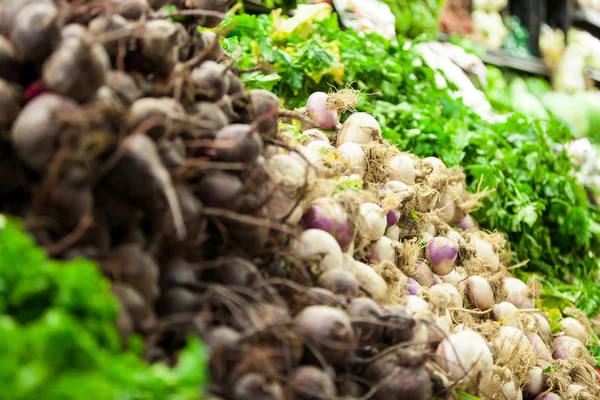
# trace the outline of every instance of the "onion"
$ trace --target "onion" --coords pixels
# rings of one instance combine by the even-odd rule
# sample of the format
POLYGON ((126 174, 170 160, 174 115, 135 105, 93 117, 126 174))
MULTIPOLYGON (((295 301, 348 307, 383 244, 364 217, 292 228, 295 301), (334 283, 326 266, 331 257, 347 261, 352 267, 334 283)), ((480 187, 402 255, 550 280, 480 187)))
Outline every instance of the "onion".
POLYGON ((493 272, 497 272, 500 265, 500 261, 498 255, 494 250, 492 245, 486 241, 476 236, 472 236, 470 242, 474 247, 478 257, 480 258, 488 269, 493 272))
POLYGON ((543 340, 538 334, 534 333, 527 334, 527 338, 531 344, 533 348, 534 352, 539 360, 549 361, 553 358, 546 344, 543 340))
POLYGON ((343 251, 347 250, 350 245, 354 240, 356 234, 356 230, 352 224, 345 209, 341 203, 332 198, 325 197, 316 199, 303 217, 302 221, 305 226, 310 229, 321 229, 331 234, 338 242, 343 251))
POLYGON ((407 282, 406 286, 408 294, 411 295, 418 296, 422 294, 422 288, 420 284, 414 279, 409 277, 407 280, 407 282))
POLYGON ((350 142, 361 144, 367 144, 374 140, 381 140, 381 129, 377 120, 367 113, 360 112, 352 115, 344 122, 337 138, 336 146, 338 147, 345 143, 350 142))
POLYGON ((364 177, 365 172, 367 163, 365 154, 361 147, 357 144, 352 142, 348 142, 341 145, 337 149, 341 154, 347 158, 351 165, 351 172, 360 176, 361 178, 364 177))
POLYGON ((453 269, 458 253, 457 249, 453 242, 449 239, 444 237, 438 236, 429 242, 426 248, 426 257, 430 262, 434 273, 444 275, 449 274, 453 269))
POLYGON ((339 121, 339 116, 337 110, 334 110, 327 108, 327 103, 328 95, 323 92, 315 92, 309 96, 307 103, 307 107, 310 118, 316 124, 318 128, 327 129, 333 128, 339 121))
POLYGON ((389 163, 388 178, 393 181, 399 181, 405 184, 414 184, 417 174, 414 161, 410 156, 406 155, 399 155, 392 158, 389 163))
POLYGON ((518 308, 523 309, 529 309, 534 307, 534 301, 529 289, 525 283, 520 280, 515 278, 508 277, 503 279, 508 293, 508 301, 514 305, 518 308))
POLYGON ((584 326, 580 322, 573 318, 569 317, 565 318, 561 321, 565 335, 575 338, 582 342, 584 345, 587 344, 588 339, 588 335, 586 330, 584 326))
POLYGON ((424 262, 420 260, 416 260, 414 268, 414 271, 411 276, 413 278, 420 284, 423 286, 428 287, 432 286, 434 283, 434 275, 429 266, 424 262))
POLYGON ((328 233, 322 230, 316 229, 308 229, 300 234, 299 239, 296 243, 295 248, 296 253, 299 257, 304 259, 317 256, 322 256, 321 260, 319 264, 323 271, 342 267, 343 263, 342 251, 336 239, 328 233))
POLYGON ((460 219, 455 222, 455 226, 459 227, 460 228, 464 231, 468 231, 468 230, 476 228, 477 226, 475 222, 470 215, 468 215, 460 219))
POLYGON ((396 225, 391 225, 393 226, 389 226, 386 231, 386 236, 395 241, 398 241, 400 236, 400 228, 396 225))
POLYGON ((376 204, 367 202, 369 203, 363 203, 360 207, 360 213, 364 222, 364 233, 367 239, 375 241, 382 237, 385 232, 387 222, 386 218, 383 214, 382 208, 376 204))
POLYGON ((467 281, 465 293, 469 302, 481 310, 487 310, 493 307, 495 303, 493 291, 488 281, 483 277, 475 275, 468 278, 467 281))
POLYGON ((371 245, 369 252, 367 256, 367 260, 371 263, 380 263, 386 261, 393 263, 395 265, 397 264, 395 247, 393 241, 386 236, 382 236, 381 238, 371 245))
POLYGON ((463 302, 461 297, 458 291, 454 285, 447 283, 443 283, 436 285, 432 286, 428 291, 428 295, 431 302, 437 305, 445 307, 449 307, 458 308, 463 306, 463 302))
POLYGON ((503 302, 493 306, 492 313, 494 320, 499 321, 502 325, 515 327, 516 328, 521 329, 522 325, 518 318, 519 312, 517 308, 511 303, 507 302, 503 302))
POLYGON ((485 388, 491 381, 494 362, 492 355, 484 339, 478 334, 469 330, 463 330, 449 336, 441 342, 436 351, 437 359, 440 365, 448 374, 450 379, 457 380, 464 378, 472 381, 474 385, 480 388, 485 388))

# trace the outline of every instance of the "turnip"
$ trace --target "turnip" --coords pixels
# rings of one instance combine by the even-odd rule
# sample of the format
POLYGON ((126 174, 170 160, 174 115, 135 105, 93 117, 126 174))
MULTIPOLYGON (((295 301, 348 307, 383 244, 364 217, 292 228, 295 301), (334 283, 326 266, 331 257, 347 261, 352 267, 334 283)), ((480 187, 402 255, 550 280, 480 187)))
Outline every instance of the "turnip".
POLYGON ((388 227, 395 225, 399 220, 400 216, 400 212, 396 210, 390 210, 386 215, 387 227, 388 227))
POLYGON ((378 301, 383 301, 387 299, 388 294, 388 287, 386 282, 373 268, 366 264, 356 261, 353 263, 355 276, 361 285, 363 289, 367 291, 372 298, 378 301))
POLYGON ((256 160, 263 150, 263 142, 261 137, 254 131, 250 125, 238 124, 231 124, 220 130, 216 135, 215 139, 217 142, 222 141, 225 146, 217 148, 217 159, 221 161, 232 162, 251 162, 256 160), (232 143, 227 145, 228 141, 232 143))
POLYGON ((389 161, 388 178, 393 181, 399 181, 405 184, 414 185, 417 174, 414 161, 409 155, 399 155, 394 157, 389 161))
POLYGON ((568 399, 575 398, 586 398, 581 394, 585 393, 585 387, 581 385, 575 384, 570 384, 565 394, 566 394, 568 399))
POLYGON ((5 80, 14 82, 18 81, 20 73, 19 68, 19 64, 16 58, 14 47, 12 43, 7 39, 3 36, 0 35, 0 79, 5 79, 5 80))
POLYGON ((580 322, 573 318, 568 317, 563 319, 562 319, 561 323, 563 328, 563 332, 568 336, 575 338, 582 342, 585 346, 588 341, 588 335, 586 330, 584 326, 580 322))
POLYGON ((428 289, 427 294, 431 302, 437 306, 440 306, 446 308, 448 307, 457 308, 463 307, 463 302, 461 296, 455 286, 451 284, 447 283, 443 283, 435 285, 428 289))
POLYGON ((36 2, 24 6, 18 13, 15 20, 12 22, 13 26, 10 33, 10 37, 14 46, 16 58, 22 62, 38 62, 43 60, 50 54, 60 38, 60 29, 58 23, 58 13, 55 5, 43 2, 36 2))
POLYGON ((532 295, 529 289, 525 283, 518 279, 509 277, 503 279, 508 293, 508 301, 520 309, 529 309, 534 307, 534 300, 532 295))
POLYGON ((485 341, 480 335, 472 331, 464 330, 460 332, 452 334, 442 341, 438 347, 436 352, 438 364, 448 373, 450 379, 458 380, 464 378, 471 381, 471 386, 481 389, 486 387, 491 381, 494 362, 492 354, 485 341))
POLYGON ((406 192, 410 190, 410 187, 404 183, 400 181, 396 180, 389 180, 384 187, 384 189, 388 189, 393 193, 401 193, 406 192))
POLYGON ((387 237, 383 236, 381 238, 372 244, 367 255, 367 259, 369 263, 373 263, 377 264, 385 261, 396 265, 397 262, 396 249, 392 240, 387 237))
POLYGON ((346 312, 351 316, 353 320, 352 325, 360 343, 373 343, 378 340, 383 332, 383 327, 378 324, 378 322, 384 320, 384 311, 373 299, 365 297, 358 297, 352 299, 346 308, 346 312))
POLYGON ((367 239, 374 241, 378 240, 384 235, 387 223, 387 220, 381 207, 374 203, 367 202, 362 204, 360 207, 360 212, 363 224, 362 229, 359 227, 361 233, 364 234, 367 239))
POLYGON ((428 288, 434 284, 434 275, 429 266, 423 261, 417 260, 414 266, 414 270, 410 276, 413 278, 423 286, 428 288))
POLYGON ((534 400, 563 400, 563 398, 559 395, 555 393, 550 392, 539 396, 534 400))
POLYGON ((420 284, 414 279, 409 277, 406 284, 407 292, 410 295, 418 296, 422 294, 422 288, 420 284))
POLYGON ((543 375, 544 373, 542 368, 536 366, 527 372, 527 383, 523 391, 526 398, 534 398, 538 396, 544 389, 545 384, 543 375))
POLYGON ((490 271, 495 272, 499 270, 500 263, 498 255, 494 250, 492 244, 476 236, 471 236, 470 243, 474 246, 477 256, 482 260, 484 264, 490 271))
MULTIPOLYGON (((327 135, 322 131, 318 129, 309 129, 302 132, 299 139, 300 143, 304 145, 312 141, 322 141, 330 145, 330 141, 327 135)), ((345 153, 340 146, 339 150, 345 153)), ((345 155, 350 156, 350 153, 345 155)), ((364 156, 364 151, 363 154, 364 156)))
POLYGON ((389 238, 393 241, 398 241, 400 237, 400 229, 397 225, 393 225, 388 227, 385 234, 389 238))
POLYGON ((339 121, 339 115, 337 109, 328 108, 328 95, 323 92, 315 92, 308 97, 307 105, 308 115, 318 128, 325 129, 332 129, 339 121))
POLYGON ((351 115, 344 123, 337 137, 336 147, 338 147, 345 143, 350 142, 361 144, 368 144, 373 141, 377 141, 381 140, 381 129, 377 120, 367 113, 360 112, 351 115))
POLYGON ((355 277, 351 272, 341 269, 332 269, 326 271, 318 277, 318 284, 336 294, 351 298, 358 296, 359 290, 359 283, 355 277))
POLYGON ((497 360, 503 360, 500 362, 508 362, 508 361, 522 352, 527 351, 532 351, 533 348, 524 333, 519 329, 509 326, 500 326, 500 334, 492 340, 492 344, 496 350, 497 360))
POLYGON ((308 229, 301 233, 295 245, 295 252, 301 259, 305 259, 320 256, 319 266, 324 271, 343 267, 344 260, 342 255, 342 251, 338 243, 334 237, 325 231, 318 229, 308 229))
POLYGON ((462 268, 457 268, 446 275, 435 275, 433 279, 439 278, 442 282, 446 283, 450 283, 460 288, 466 285, 466 280, 468 276, 466 271, 462 268))
POLYGON ((42 72, 44 85, 55 93, 69 97, 79 101, 84 101, 91 97, 105 82, 107 73, 110 68, 110 60, 106 51, 100 44, 94 43, 86 37, 64 39, 44 64, 42 72))
POLYGON ((522 328, 522 325, 518 318, 519 312, 517 308, 511 303, 507 302, 503 302, 493 306, 492 313, 493 319, 497 321, 503 325, 510 326, 520 329, 522 328))
POLYGON ((580 358, 588 354, 587 350, 580 340, 569 336, 559 336, 556 340, 554 350, 551 356, 555 359, 563 359, 580 358))
POLYGON ((337 393, 337 389, 333 380, 329 374, 322 370, 313 366, 302 366, 295 368, 290 374, 289 379, 289 385, 294 393, 296 399, 312 399, 316 398, 331 399, 336 397, 337 393))
POLYGON ((53 157, 58 148, 60 134, 63 126, 57 121, 57 112, 72 112, 77 109, 77 104, 66 98, 52 94, 43 94, 28 103, 20 113, 12 126, 11 139, 17 153, 23 162, 33 169, 39 172, 45 169, 53 157))
POLYGON ((438 174, 443 172, 446 168, 446 166, 443 161, 438 158, 434 157, 427 157, 423 159, 422 158, 422 162, 431 166, 433 170, 433 174, 434 173, 438 174))
POLYGON ((326 306, 310 306, 302 310, 296 317, 295 322, 298 327, 306 336, 328 362, 335 362, 347 351, 352 349, 355 336, 350 319, 345 312, 335 308, 326 306))
POLYGON ((454 219, 456 212, 456 206, 453 199, 450 195, 446 194, 441 196, 435 208, 440 211, 444 221, 450 223, 454 219))
POLYGON ((466 282, 465 294, 469 302, 481 310, 487 310, 493 307, 495 303, 494 294, 489 282, 485 278, 475 275, 468 278, 466 282))
POLYGON ((527 334, 527 338, 531 344, 538 360, 550 361, 553 358, 548 347, 541 337, 537 334, 532 332, 527 334))
POLYGON ((308 161, 311 164, 318 164, 325 157, 333 152, 334 148, 329 144, 322 141, 312 141, 305 146, 301 151, 302 154, 306 160, 301 160, 304 162, 308 161))
POLYGON ((468 215, 460 219, 455 222, 455 226, 459 227, 460 228, 464 231, 468 231, 468 230, 476 228, 477 226, 475 222, 471 216, 469 215, 468 215))
POLYGON ((347 158, 350 163, 351 167, 351 173, 359 175, 362 179, 365 173, 367 163, 365 154, 361 147, 357 144, 352 142, 348 142, 343 144, 336 149, 347 158))
POLYGON ((538 313, 534 313, 533 316, 536 322, 537 329, 540 334, 544 337, 549 337, 552 333, 550 325, 548 321, 542 314, 538 313))
POLYGON ((413 295, 406 296, 406 310, 414 315, 419 314, 426 313, 429 309, 429 303, 421 298, 417 296, 413 295))
POLYGON ((347 250, 350 245, 354 240, 356 234, 356 230, 351 221, 345 209, 341 203, 333 198, 326 197, 316 199, 301 220, 305 226, 310 229, 321 229, 331 234, 338 242, 343 251, 347 250))
MULTIPOLYGON (((189 0, 185 2, 189 8, 202 10, 211 11, 225 15, 229 2, 226 0, 189 0)), ((205 16, 199 16, 199 25, 208 28, 214 28, 218 26, 224 18, 218 15, 207 15, 205 16)))
POLYGON ((263 400, 284 400, 285 398, 284 392, 280 384, 276 381, 269 380, 267 377, 262 374, 256 373, 248 373, 238 379, 233 386, 231 400, 246 400, 250 399, 263 400))
POLYGON ((452 241, 457 248, 458 248, 465 245, 466 243, 463 237, 458 232, 454 230, 450 230, 446 235, 446 237, 452 241))
POLYGON ((0 109, 3 111, 0 114, 0 129, 8 129, 17 117, 21 109, 21 105, 24 101, 23 96, 23 91, 19 85, 8 82, 1 78, 0 79, 0 109))
POLYGON ((455 245, 450 239, 440 236, 438 236, 429 242, 426 248, 426 255, 431 265, 433 272, 439 275, 448 275, 454 268, 454 264, 458 255, 458 251, 455 245))

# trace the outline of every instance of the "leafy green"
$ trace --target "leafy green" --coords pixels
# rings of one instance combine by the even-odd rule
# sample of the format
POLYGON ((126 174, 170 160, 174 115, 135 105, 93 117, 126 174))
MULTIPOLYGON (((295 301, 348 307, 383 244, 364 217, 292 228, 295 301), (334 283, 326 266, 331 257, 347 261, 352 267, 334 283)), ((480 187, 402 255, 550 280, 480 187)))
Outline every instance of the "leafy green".
MULTIPOLYGON (((401 149, 410 151, 420 156, 437 156, 449 166, 462 165, 472 192, 487 188, 494 191, 484 199, 483 206, 473 214, 484 228, 504 232, 518 261, 530 260, 522 276, 533 273, 551 288, 559 288, 562 282, 569 282, 567 293, 561 300, 575 303, 589 315, 600 312, 600 293, 594 288, 600 250, 600 221, 598 210, 589 204, 585 190, 573 177, 573 167, 565 151, 556 149, 556 144, 565 143, 572 138, 572 132, 552 116, 546 121, 532 120, 520 115, 510 116, 504 123, 492 123, 484 120, 447 89, 437 86, 434 71, 426 65, 408 42, 399 37, 397 41, 390 41, 375 33, 359 33, 341 30, 334 15, 286 34, 277 34, 273 26, 273 18, 242 15, 224 22, 224 26, 235 27, 228 31, 225 41, 237 40, 240 64, 243 68, 256 65, 261 59, 269 62, 282 79, 272 88, 291 107, 303 106, 311 91, 328 91, 334 86, 342 86, 337 74, 343 67, 343 81, 362 91, 362 98, 356 109, 371 113, 380 123, 384 136, 401 149), (297 67, 286 49, 295 46, 299 54, 305 45, 301 38, 310 31, 311 46, 330 51, 334 58, 321 57, 319 63, 297 67), (321 72, 320 79, 312 79, 315 70, 321 72), (338 56, 342 65, 336 66, 331 64, 338 56)), ((545 294, 563 294, 546 290, 545 294)))
POLYGON ((383 0, 383 3, 387 4, 394 15, 396 20, 395 27, 397 36, 415 38, 420 37, 430 39, 435 39, 439 29, 439 19, 444 8, 446 0, 383 0))
POLYGON ((20 224, 0 215, 0 351, 2 358, 0 365, 0 381, 3 387, 0 399, 25 400, 36 398, 47 400, 68 400, 72 399, 109 400, 116 399, 131 400, 152 399, 189 400, 201 398, 200 389, 205 380, 205 357, 204 350, 198 339, 192 339, 180 356, 178 365, 171 369, 164 364, 146 365, 133 350, 122 350, 115 323, 118 311, 118 303, 110 291, 110 285, 93 263, 81 260, 61 262, 48 259, 46 255, 21 228, 20 224))

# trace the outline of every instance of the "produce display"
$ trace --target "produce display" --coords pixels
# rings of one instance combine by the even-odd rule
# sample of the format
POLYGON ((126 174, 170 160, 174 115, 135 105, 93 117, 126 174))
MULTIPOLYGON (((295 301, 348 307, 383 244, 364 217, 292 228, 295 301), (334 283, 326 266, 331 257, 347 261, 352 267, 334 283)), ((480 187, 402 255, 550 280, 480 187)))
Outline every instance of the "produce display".
MULTIPOLYGON (((453 63, 469 64, 467 56, 429 42, 417 44, 368 32, 342 31, 329 4, 299 5, 292 16, 243 14, 241 4, 228 13, 228 2, 195 0, 181 2, 126 0, 68 2, 0 0, 0 131, 5 139, 0 145, 0 333, 5 339, 0 378, 10 399, 225 399, 229 400, 356 399, 599 399, 597 359, 600 342, 596 330, 600 301, 593 279, 597 277, 600 225, 581 178, 576 179, 572 157, 590 155, 562 145, 572 137, 568 129, 551 117, 544 121, 517 114, 498 119, 488 110, 462 98, 484 95, 462 80, 453 63)), ((389 2, 400 35, 418 36, 434 29, 427 18, 398 19, 398 2, 389 2)), ((436 22, 444 2, 410 1, 403 5, 415 15, 428 12, 436 22)))

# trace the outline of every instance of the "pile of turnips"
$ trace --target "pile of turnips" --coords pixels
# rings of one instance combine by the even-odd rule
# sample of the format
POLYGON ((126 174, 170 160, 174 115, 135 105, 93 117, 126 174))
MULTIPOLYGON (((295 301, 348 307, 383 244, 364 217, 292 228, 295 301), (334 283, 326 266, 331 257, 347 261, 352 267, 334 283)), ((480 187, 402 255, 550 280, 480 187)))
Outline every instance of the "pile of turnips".
POLYGON ((245 89, 234 60, 224 54, 214 28, 222 18, 229 2, 200 0, 176 1, 119 0, 103 1, 4 0, 0 4, 0 131, 5 139, 0 145, 0 212, 22 216, 29 231, 53 258, 92 258, 112 281, 112 288, 122 305, 117 324, 125 345, 134 332, 145 337, 144 358, 174 363, 188 335, 200 335, 210 352, 211 380, 204 397, 215 399, 412 399, 451 398, 457 388, 486 399, 551 398, 598 398, 593 362, 585 347, 591 326, 577 312, 568 310, 559 330, 551 331, 548 317, 534 307, 539 287, 514 279, 505 271, 510 259, 501 234, 482 231, 468 213, 485 193, 467 194, 462 171, 433 158, 420 159, 383 141, 377 120, 366 113, 351 113, 358 99, 352 90, 312 94, 304 110, 281 111, 279 99, 268 91, 245 89))

